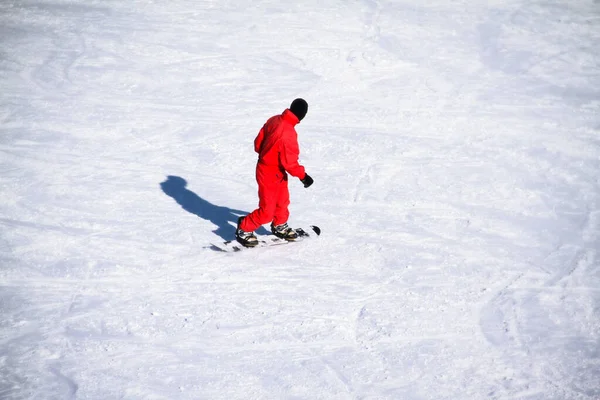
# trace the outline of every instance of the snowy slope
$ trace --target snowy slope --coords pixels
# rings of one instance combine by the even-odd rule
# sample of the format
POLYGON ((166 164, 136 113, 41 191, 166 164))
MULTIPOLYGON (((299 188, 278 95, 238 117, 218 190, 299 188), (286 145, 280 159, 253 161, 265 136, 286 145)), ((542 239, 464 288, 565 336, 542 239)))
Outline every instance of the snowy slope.
POLYGON ((419 1, 222 1, 13 0, 0 2, 0 399, 600 399, 600 4, 597 0, 419 1), (298 128, 303 163, 316 182, 308 189, 291 179, 291 226, 320 225, 324 233, 318 240, 233 254, 216 252, 209 243, 232 238, 235 220, 257 205, 252 141, 265 119, 284 110, 295 97, 306 97, 311 108, 298 128))

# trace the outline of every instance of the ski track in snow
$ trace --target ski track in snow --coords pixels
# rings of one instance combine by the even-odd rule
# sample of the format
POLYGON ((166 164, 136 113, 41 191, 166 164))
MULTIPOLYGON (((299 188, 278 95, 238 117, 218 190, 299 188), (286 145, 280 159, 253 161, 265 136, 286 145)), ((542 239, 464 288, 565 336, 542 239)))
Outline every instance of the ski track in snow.
POLYGON ((600 196, 600 28, 600 4, 596 1, 371 1, 321 3, 148 1, 23 0, 0 3, 0 188, 0 399, 33 399, 587 399, 600 399, 600 196), (212 251, 210 241, 231 239, 237 218, 257 206, 252 141, 262 123, 298 96, 306 97, 311 109, 298 128, 303 162, 316 183, 309 190, 290 179, 292 226, 320 225, 324 233, 318 240, 233 254, 212 251))

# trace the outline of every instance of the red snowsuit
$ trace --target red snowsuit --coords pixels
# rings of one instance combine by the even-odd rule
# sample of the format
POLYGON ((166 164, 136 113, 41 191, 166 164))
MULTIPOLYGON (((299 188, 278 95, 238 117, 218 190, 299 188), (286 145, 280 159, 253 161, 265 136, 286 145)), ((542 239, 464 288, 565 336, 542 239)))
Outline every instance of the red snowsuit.
POLYGON ((282 114, 271 117, 263 126, 254 142, 255 151, 259 154, 256 170, 256 179, 258 183, 259 207, 242 220, 240 229, 247 232, 253 232, 262 225, 271 222, 276 226, 287 222, 289 215, 288 207, 290 203, 288 185, 288 174, 303 180, 306 175, 305 168, 298 163, 299 147, 295 125, 299 123, 299 119, 287 108, 282 114))

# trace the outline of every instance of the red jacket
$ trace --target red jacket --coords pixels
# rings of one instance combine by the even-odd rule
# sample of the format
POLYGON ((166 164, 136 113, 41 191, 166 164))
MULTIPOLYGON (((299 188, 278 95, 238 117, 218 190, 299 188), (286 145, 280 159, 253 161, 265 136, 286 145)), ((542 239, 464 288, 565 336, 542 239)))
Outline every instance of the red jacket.
POLYGON ((295 125, 299 123, 298 118, 287 108, 281 115, 277 115, 272 117, 264 124, 254 142, 255 151, 259 154, 258 166, 272 167, 277 170, 283 172, 287 172, 291 175, 300 179, 304 178, 306 174, 305 169, 298 161, 299 155, 299 148, 297 134, 295 130, 295 125))

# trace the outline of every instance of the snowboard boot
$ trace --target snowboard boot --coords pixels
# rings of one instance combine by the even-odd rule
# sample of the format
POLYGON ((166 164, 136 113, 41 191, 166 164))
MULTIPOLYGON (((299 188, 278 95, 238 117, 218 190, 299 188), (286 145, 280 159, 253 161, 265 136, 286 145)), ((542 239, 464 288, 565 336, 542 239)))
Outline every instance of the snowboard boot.
POLYGON ((290 241, 296 240, 298 237, 296 231, 288 226, 287 223, 286 223, 279 225, 275 225, 271 224, 271 232, 276 236, 283 239, 290 241))
POLYGON ((240 227, 243 217, 239 217, 236 230, 236 240, 241 244, 246 247, 254 247, 258 245, 258 240, 253 232, 247 232, 240 229, 240 227))

